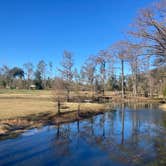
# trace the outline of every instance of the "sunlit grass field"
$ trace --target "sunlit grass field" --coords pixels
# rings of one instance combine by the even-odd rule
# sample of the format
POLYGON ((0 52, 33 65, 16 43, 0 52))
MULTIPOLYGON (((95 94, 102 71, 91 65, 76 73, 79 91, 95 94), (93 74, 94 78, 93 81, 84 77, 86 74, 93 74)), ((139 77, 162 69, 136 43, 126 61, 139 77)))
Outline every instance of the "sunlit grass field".
POLYGON ((50 94, 51 90, 33 90, 19 89, 0 89, 0 94, 50 94))
POLYGON ((160 109, 161 109, 165 111, 166 111, 166 104, 162 104, 160 107, 160 109))
MULTIPOLYGON (((24 117, 30 115, 36 115, 40 113, 44 113, 48 112, 51 114, 56 114, 57 112, 56 102, 54 102, 52 90, 8 90, 4 89, 6 90, 0 90, 0 120, 6 119, 10 119, 20 117, 24 117)), ((106 106, 102 104, 88 103, 82 103, 81 106, 81 110, 90 110, 101 109, 105 107, 106 106)), ((76 111, 78 107, 78 103, 63 103, 61 111, 63 112, 68 111, 76 111)))

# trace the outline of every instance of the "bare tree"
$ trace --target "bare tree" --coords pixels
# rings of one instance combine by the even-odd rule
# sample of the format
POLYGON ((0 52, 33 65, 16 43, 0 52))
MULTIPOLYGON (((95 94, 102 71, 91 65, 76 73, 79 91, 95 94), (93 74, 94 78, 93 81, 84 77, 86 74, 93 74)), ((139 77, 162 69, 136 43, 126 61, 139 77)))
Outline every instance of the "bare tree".
POLYGON ((33 74, 33 69, 34 67, 32 63, 31 62, 27 62, 29 63, 25 63, 23 66, 25 71, 26 76, 27 74, 28 88, 30 87, 30 86, 33 74))
POLYGON ((65 50, 63 54, 63 60, 62 58, 61 68, 57 70, 59 70, 64 81, 66 82, 67 86, 66 85, 67 91, 67 101, 69 101, 70 97, 71 85, 73 78, 73 64, 74 66, 73 58, 73 54, 70 52, 65 50))
POLYGON ((159 2, 155 3, 154 3, 149 7, 141 10, 132 27, 132 30, 128 33, 130 34, 135 38, 137 38, 137 42, 139 40, 138 44, 137 45, 144 50, 144 54, 147 55, 157 55, 156 64, 166 64, 166 6, 166 0, 160 0, 159 2))
POLYGON ((46 69, 47 65, 44 60, 40 60, 37 66, 37 71, 41 73, 41 76, 42 78, 41 77, 42 81, 43 87, 46 88, 46 69))
POLYGON ((56 78, 54 82, 53 91, 53 99, 57 104, 56 103, 57 107, 57 112, 59 116, 61 112, 60 108, 61 110, 61 106, 64 101, 65 101, 66 91, 66 86, 64 82, 61 78, 56 78))
POLYGON ((1 74, 3 85, 4 87, 8 87, 11 86, 11 82, 12 82, 10 75, 10 68, 8 66, 4 65, 1 67, 1 74))
POLYGON ((51 61, 48 63, 49 69, 49 76, 51 80, 53 77, 53 63, 51 61))
POLYGON ((95 75, 96 67, 95 58, 92 56, 90 56, 85 62, 81 69, 81 72, 82 78, 86 84, 90 86, 92 96, 93 98, 94 87, 95 75))
POLYGON ((106 64, 108 63, 110 56, 109 57, 109 52, 106 50, 101 50, 98 54, 96 58, 97 65, 98 63, 100 67, 99 68, 101 69, 99 69, 101 81, 102 87, 102 94, 104 97, 105 91, 105 87, 106 73, 106 64))
POLYGON ((47 73, 48 71, 47 77, 48 75, 47 82, 47 86, 46 84, 47 88, 52 88, 53 86, 53 76, 54 78, 53 73, 53 63, 50 61, 48 64, 48 69, 47 73))
POLYGON ((138 58, 134 56, 132 56, 129 62, 130 66, 131 66, 132 78, 132 83, 133 89, 132 87, 133 91, 133 95, 136 96, 137 96, 137 87, 138 79, 137 81, 138 69, 138 58))
POLYGON ((76 102, 78 103, 77 112, 77 118, 81 117, 80 116, 80 111, 81 107, 80 109, 81 105, 81 80, 80 75, 77 70, 76 68, 74 71, 73 77, 74 76, 75 83, 74 84, 74 91, 76 95, 76 102))
POLYGON ((149 56, 145 56, 143 62, 142 62, 144 65, 144 71, 145 79, 147 80, 146 89, 146 96, 153 96, 153 83, 152 72, 150 68, 151 66, 150 57, 149 56))
POLYGON ((128 62, 131 69, 132 74, 132 78, 133 94, 135 96, 137 96, 137 92, 138 78, 137 78, 139 71, 140 64, 140 60, 139 58, 141 54, 141 50, 136 46, 131 43, 127 42, 129 43, 126 43, 127 55, 128 62))
POLYGON ((113 54, 120 60, 121 66, 121 93, 123 99, 125 96, 124 81, 124 63, 127 59, 128 61, 129 56, 128 58, 128 50, 127 48, 128 42, 124 41, 120 41, 116 43, 111 47, 111 51, 114 52, 111 54, 113 54))

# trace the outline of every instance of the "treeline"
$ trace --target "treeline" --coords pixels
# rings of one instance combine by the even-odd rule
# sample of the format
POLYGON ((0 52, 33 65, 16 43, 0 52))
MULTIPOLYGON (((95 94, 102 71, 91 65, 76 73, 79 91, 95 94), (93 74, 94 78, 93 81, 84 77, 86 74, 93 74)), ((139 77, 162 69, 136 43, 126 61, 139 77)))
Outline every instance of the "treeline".
MULTIPOLYGON (((74 91, 77 87, 81 91, 91 91, 93 95, 99 93, 104 95, 105 91, 122 91, 122 75, 115 75, 123 68, 117 67, 117 62, 115 61, 120 61, 120 59, 110 59, 110 55, 108 54, 109 59, 106 59, 106 52, 100 51, 98 55, 94 56, 90 56, 84 63, 82 67, 78 69, 74 67, 74 63, 73 54, 68 51, 64 51, 63 56, 63 60, 60 68, 56 69, 56 73, 60 76, 54 76, 55 67, 54 69, 51 61, 47 64, 44 60, 39 61, 36 67, 31 63, 25 63, 22 68, 16 67, 10 68, 6 66, 2 66, 0 69, 0 88, 21 89, 51 89, 55 88, 62 89, 65 91, 74 91), (60 86, 57 85, 59 82, 60 86)), ((124 88, 124 92, 132 92, 133 96, 139 95, 150 96, 163 94, 166 87, 166 82, 165 75, 166 67, 162 66, 149 70, 141 68, 137 71, 136 75, 134 75, 135 68, 132 68, 132 64, 130 67, 130 62, 126 61, 123 65, 129 68, 127 69, 132 71, 131 74, 125 75, 123 79, 124 88)), ((145 65, 145 59, 142 59, 141 63, 145 65)), ((146 64, 144 67, 146 68, 146 64)))
POLYGON ((1 88, 20 89, 29 89, 33 84, 35 87, 35 89, 47 89, 51 88, 52 83, 50 82, 53 80, 52 73, 52 64, 51 62, 47 64, 43 61, 45 60, 40 60, 42 61, 39 61, 35 69, 34 65, 30 62, 24 64, 22 68, 17 66, 12 68, 9 68, 9 67, 5 65, 0 68, 0 86, 1 88), (49 66, 49 71, 48 69, 49 66))
POLYGON ((64 51, 63 55, 63 59, 61 63, 60 68, 56 69, 56 75, 52 75, 55 71, 51 62, 48 64, 42 60, 38 63, 34 71, 34 67, 32 63, 27 63, 23 65, 23 68, 15 67, 11 69, 6 66, 2 66, 0 72, 0 85, 4 88, 23 88, 30 89, 34 84, 36 89, 52 89, 52 88, 65 90, 69 97, 70 91, 74 89, 78 91, 81 90, 86 90, 90 91, 94 94, 99 93, 104 95, 106 90, 120 91, 123 98, 126 92, 131 92, 135 96, 139 95, 150 96, 166 94, 166 6, 166 0, 162 0, 156 3, 154 3, 145 9, 141 9, 137 17, 129 30, 125 35, 126 40, 120 41, 103 50, 99 51, 96 55, 90 55, 78 70, 74 65, 74 59, 73 54, 69 51, 64 51))

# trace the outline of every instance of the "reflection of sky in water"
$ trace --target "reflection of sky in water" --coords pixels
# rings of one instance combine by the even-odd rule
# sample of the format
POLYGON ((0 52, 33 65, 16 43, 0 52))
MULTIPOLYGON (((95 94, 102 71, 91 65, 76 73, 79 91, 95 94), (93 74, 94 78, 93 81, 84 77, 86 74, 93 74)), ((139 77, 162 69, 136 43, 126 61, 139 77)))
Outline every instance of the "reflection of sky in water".
POLYGON ((56 126, 48 126, 38 129, 29 130, 17 138, 6 140, 0 142, 0 165, 66 165, 144 165, 156 162, 156 165, 166 165, 165 155, 166 157, 166 128, 165 123, 166 117, 166 113, 156 109, 148 108, 135 108, 131 107, 118 107, 117 111, 109 112, 78 122, 56 126))

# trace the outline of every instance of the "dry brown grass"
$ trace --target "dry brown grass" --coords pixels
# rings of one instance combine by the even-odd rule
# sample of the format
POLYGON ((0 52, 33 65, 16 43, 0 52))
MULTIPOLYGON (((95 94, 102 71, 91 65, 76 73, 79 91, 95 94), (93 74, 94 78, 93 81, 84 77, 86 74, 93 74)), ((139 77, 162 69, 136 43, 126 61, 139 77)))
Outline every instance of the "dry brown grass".
POLYGON ((162 104, 161 106, 160 104, 160 109, 161 109, 165 111, 166 111, 166 104, 162 104))
MULTIPOLYGON (((0 89, 0 98, 4 98, 5 96, 5 98, 16 97, 33 98, 41 97, 42 98, 47 98, 52 97, 53 93, 53 91, 51 90, 16 90, 4 89, 0 89)), ((80 90, 79 95, 89 97, 93 96, 91 95, 93 94, 89 91, 81 91, 80 90)), ((114 96, 115 94, 115 92, 106 91, 105 94, 107 96, 114 96)), ((71 96, 75 96, 76 94, 75 92, 71 92, 70 94, 71 96)))
MULTIPOLYGON (((10 119, 19 117, 23 117, 34 114, 44 113, 48 112, 51 114, 56 114, 57 112, 56 103, 50 100, 52 99, 48 100, 34 99, 29 99, 21 98, 23 99, 18 98, 2 99, 1 97, 0 102, 0 120, 6 119, 10 119)), ((82 103, 81 106, 81 110, 96 110, 103 109, 105 106, 103 104, 87 103, 82 103)), ((78 107, 78 104, 76 103, 64 103, 62 107, 61 112, 72 111, 76 111, 78 107)))
MULTIPOLYGON (((57 112, 56 104, 57 103, 53 102, 53 94, 51 90, 2 90, 1 88, 0 93, 0 120, 6 119, 10 119, 20 117, 24 117, 29 115, 42 113, 49 112, 52 114, 58 113, 57 112)), ((105 105, 100 104, 88 103, 82 103, 81 106, 81 110, 96 110, 103 109, 105 105)), ((76 111, 78 107, 78 103, 64 103, 61 110, 62 112, 69 111, 76 111)), ((92 95, 88 92, 84 91, 85 92, 81 92, 81 95, 92 95)), ((72 92, 71 95, 74 96, 74 92, 72 92)))
POLYGON ((0 90, 0 98, 3 98, 1 99, 6 98, 29 98, 27 99, 31 98, 29 99, 36 98, 50 98, 52 97, 52 93, 51 90, 0 90))
POLYGON ((47 101, 43 100, 25 99, 18 99, 12 98, 14 99, 0 99, 0 119, 7 119, 11 118, 27 116, 27 115, 36 114, 44 112, 52 112, 52 114, 55 110, 55 105, 53 102, 46 100, 47 101))
MULTIPOLYGON (((66 123, 80 119, 88 117, 102 113, 105 109, 106 106, 104 104, 88 103, 80 103, 80 117, 76 112, 78 108, 78 103, 61 103, 61 113, 63 114, 57 115, 57 108, 54 99, 52 91, 39 91, 17 90, 0 90, 0 138, 3 139, 2 136, 5 138, 9 136, 9 137, 13 135, 17 135, 27 129, 37 127, 43 126, 51 123, 52 124, 66 123)), ((80 95, 87 95, 85 91, 80 95)), ((75 96, 74 92, 72 92, 72 96, 75 96)))
MULTIPOLYGON (((83 111, 100 110, 105 108, 107 106, 103 104, 91 103, 81 103, 80 105, 80 109, 83 111)), ((78 103, 66 103, 64 104, 70 108, 67 109, 71 110, 75 110, 76 111, 78 107, 78 103)))

